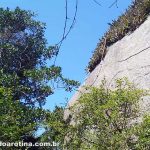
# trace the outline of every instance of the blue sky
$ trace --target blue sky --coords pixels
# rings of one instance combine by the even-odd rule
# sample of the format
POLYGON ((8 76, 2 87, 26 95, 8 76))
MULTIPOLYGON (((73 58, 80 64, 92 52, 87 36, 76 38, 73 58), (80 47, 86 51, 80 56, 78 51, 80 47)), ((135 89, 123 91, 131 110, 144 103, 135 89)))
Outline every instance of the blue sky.
MULTIPOLYGON (((93 0, 79 0, 77 17, 76 18, 76 24, 67 38, 64 42, 60 50, 59 56, 58 56, 56 64, 62 66, 64 76, 78 81, 83 82, 87 75, 85 69, 99 40, 101 37, 107 30, 109 26, 108 23, 115 19, 124 12, 132 0, 118 0, 118 9, 114 5, 112 8, 108 8, 114 0, 105 0, 104 2, 101 0, 97 0, 102 6, 95 4, 93 0)), ((45 37, 47 38, 49 45, 53 45, 57 43, 61 38, 63 31, 64 26, 65 10, 65 0, 0 0, 0 7, 6 8, 7 7, 14 9, 17 5, 21 8, 26 10, 30 10, 39 15, 35 18, 38 20, 46 23, 46 28, 45 37)), ((49 109, 53 109, 55 105, 63 105, 67 99, 69 100, 75 91, 71 93, 67 93, 60 89, 55 91, 55 94, 47 98, 47 102, 44 108, 49 109)), ((68 15, 69 19, 68 21, 68 25, 70 24, 75 10, 75 0, 68 0, 68 15)))

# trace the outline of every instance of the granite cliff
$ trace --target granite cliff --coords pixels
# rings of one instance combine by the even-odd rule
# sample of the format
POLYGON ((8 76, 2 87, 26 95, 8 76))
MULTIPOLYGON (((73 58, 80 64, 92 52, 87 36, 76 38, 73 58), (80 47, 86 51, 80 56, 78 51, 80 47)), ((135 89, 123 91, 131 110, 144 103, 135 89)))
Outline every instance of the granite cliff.
MULTIPOLYGON (((105 78, 107 82, 107 84, 109 88, 113 88, 113 84, 115 80, 115 79, 119 78, 126 77, 137 86, 144 89, 150 89, 150 16, 148 16, 146 20, 134 31, 129 33, 120 40, 115 43, 107 48, 107 52, 104 58, 95 68, 88 76, 83 84, 73 96, 70 101, 69 100, 68 106, 72 106, 73 104, 77 102, 81 94, 85 92, 84 86, 94 86, 98 87, 101 83, 101 81, 105 78)), ((141 102, 140 106, 141 108, 141 113, 145 112, 146 111, 150 111, 150 99, 146 96, 141 102)), ((65 118, 67 118, 70 113, 67 109, 65 112, 65 118)))

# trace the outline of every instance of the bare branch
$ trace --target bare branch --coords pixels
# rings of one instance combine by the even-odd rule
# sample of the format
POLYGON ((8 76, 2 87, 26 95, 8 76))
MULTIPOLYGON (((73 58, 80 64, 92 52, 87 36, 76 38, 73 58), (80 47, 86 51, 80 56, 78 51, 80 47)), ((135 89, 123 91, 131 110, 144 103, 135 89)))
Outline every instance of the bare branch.
MULTIPOLYGON (((75 24, 76 20, 77 13, 78 9, 78 0, 76 0, 75 9, 75 10, 72 22, 67 32, 67 28, 68 14, 68 0, 65 0, 65 21, 63 34, 61 39, 55 46, 56 49, 57 47, 58 53, 60 49, 64 40, 65 40, 73 28, 75 24)), ((57 54, 56 57, 54 61, 54 65, 55 63, 57 58, 57 54)))
POLYGON ((64 30, 62 38, 63 40, 66 32, 67 23, 68 17, 68 0, 65 1, 66 5, 65 3, 66 7, 65 5, 65 19, 64 30))
POLYGON ((100 6, 102 5, 96 0, 93 0, 93 2, 100 6))
POLYGON ((108 7, 110 8, 114 6, 115 4, 118 9, 118 0, 116 0, 108 7))

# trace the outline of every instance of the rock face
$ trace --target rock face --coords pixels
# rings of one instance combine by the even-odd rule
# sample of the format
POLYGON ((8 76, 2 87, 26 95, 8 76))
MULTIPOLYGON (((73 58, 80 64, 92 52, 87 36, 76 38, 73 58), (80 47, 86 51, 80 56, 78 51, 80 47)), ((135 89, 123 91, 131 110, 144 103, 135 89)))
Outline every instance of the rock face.
MULTIPOLYGON (((127 77, 131 82, 135 83, 138 87, 146 89, 150 89, 150 15, 145 22, 137 29, 134 32, 127 35, 121 40, 112 45, 112 46, 108 47, 108 51, 104 59, 89 75, 82 86, 81 86, 71 99, 68 104, 70 106, 74 104, 78 99, 80 96, 80 94, 85 92, 83 85, 88 86, 94 86, 98 87, 101 83, 101 81, 105 78, 107 82, 108 87, 111 88, 113 85, 114 81, 118 78, 127 77)), ((150 98, 144 98, 140 105, 141 105, 141 112, 150 110, 150 98)), ((66 119, 69 113, 67 110, 65 113, 65 117, 66 119)))

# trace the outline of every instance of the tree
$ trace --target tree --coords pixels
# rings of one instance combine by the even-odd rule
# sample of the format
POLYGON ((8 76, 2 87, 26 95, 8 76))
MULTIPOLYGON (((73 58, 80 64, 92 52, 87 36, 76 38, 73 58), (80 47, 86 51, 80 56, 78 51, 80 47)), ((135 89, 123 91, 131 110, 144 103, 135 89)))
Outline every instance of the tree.
POLYGON ((45 28, 45 24, 35 20, 35 14, 29 11, 22 10, 18 7, 14 10, 0 8, 0 110, 1 114, 0 121, 0 141, 7 141, 11 142, 24 141, 34 143, 40 139, 35 138, 35 134, 42 121, 45 119, 46 112, 41 108, 45 103, 46 97, 54 93, 54 91, 57 86, 61 86, 63 88, 67 91, 70 91, 79 86, 79 82, 62 77, 61 67, 57 66, 53 63, 53 58, 58 55, 58 51, 57 47, 53 46, 48 46, 47 41, 44 36, 45 28), (48 60, 50 65, 47 65, 48 60))
POLYGON ((63 143, 60 143, 62 147, 69 150, 74 149, 82 149, 82 150, 86 149, 97 150, 97 149, 104 150, 113 150, 115 149, 120 150, 122 149, 149 150, 149 139, 150 135, 149 131, 150 127, 150 120, 149 114, 142 120, 145 120, 141 123, 136 124, 135 121, 139 116, 139 100, 144 96, 148 94, 148 91, 136 88, 133 84, 130 83, 126 80, 120 79, 116 81, 116 86, 114 90, 107 89, 105 82, 98 88, 92 87, 86 88, 88 89, 88 93, 83 94, 75 105, 70 108, 72 118, 70 123, 67 123, 67 121, 62 121, 62 119, 59 119, 60 114, 64 114, 61 112, 58 114, 55 110, 53 113, 54 118, 58 118, 54 121, 47 118, 47 123, 49 130, 58 131, 59 134, 55 134, 55 139, 60 138, 63 143))
MULTIPOLYGON (((35 142, 33 141, 37 139, 35 138, 34 137, 36 130, 37 132, 38 127, 41 123, 45 117, 45 113, 42 109, 38 108, 33 108, 22 105, 19 101, 15 101, 14 103, 13 99, 12 94, 10 89, 2 88, 1 86, 0 91, 0 115, 1 113, 0 120, 0 141, 5 142, 17 142, 22 141, 27 142, 27 139, 31 138, 33 139, 29 141, 33 143, 35 142)), ((17 147, 5 147, 5 149, 17 149, 17 147)))
MULTIPOLYGON (((45 130, 45 131, 40 137, 40 141, 43 142, 51 142, 55 141, 55 142, 59 143, 59 148, 57 149, 63 149, 62 144, 63 146, 64 141, 64 137, 68 130, 67 130, 69 126, 69 125, 64 119, 64 112, 65 108, 63 107, 56 106, 54 110, 52 111, 47 111, 45 117, 45 121, 43 122, 43 126, 45 130)), ((56 148, 50 147, 44 147, 46 148, 42 148, 42 150, 52 149, 52 150, 56 148)))
POLYGON ((46 97, 53 94, 56 83, 60 85, 67 91, 71 91, 74 87, 78 87, 79 83, 77 81, 71 80, 64 78, 61 72, 61 67, 56 66, 52 63, 48 67, 46 62, 52 60, 52 58, 58 54, 58 49, 54 46, 47 46, 47 42, 44 36, 45 25, 42 23, 32 18, 35 17, 35 14, 28 11, 22 10, 18 7, 13 11, 7 8, 6 10, 2 8, 0 10, 0 70, 0 85, 3 87, 11 87, 13 95, 13 100, 20 100, 23 104, 28 105, 32 105, 39 104, 40 106, 44 105, 46 97))
MULTIPOLYGON (((139 107, 138 103, 142 97, 148 94, 146 91, 137 88, 126 80, 121 79, 116 81, 116 85, 115 90, 111 90, 106 87, 103 83, 100 88, 89 88, 90 92, 82 95, 80 99, 79 98, 80 103, 75 106, 73 114, 74 114, 78 107, 78 111, 74 116, 74 120, 75 124, 74 127, 74 131, 71 135, 71 140, 69 145, 73 145, 76 147, 80 147, 83 149, 90 147, 94 150, 97 149, 105 150, 120 149, 136 149, 140 142, 137 137, 138 130, 141 130, 140 124, 130 123, 139 117, 139 107)), ((144 150, 147 150, 147 147, 145 145, 144 150)))

